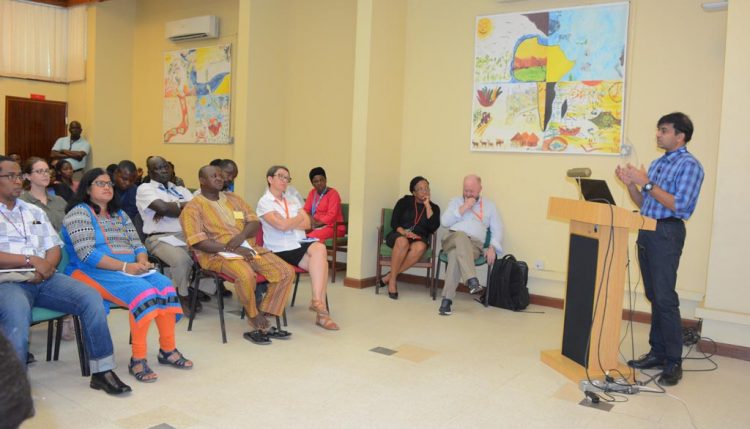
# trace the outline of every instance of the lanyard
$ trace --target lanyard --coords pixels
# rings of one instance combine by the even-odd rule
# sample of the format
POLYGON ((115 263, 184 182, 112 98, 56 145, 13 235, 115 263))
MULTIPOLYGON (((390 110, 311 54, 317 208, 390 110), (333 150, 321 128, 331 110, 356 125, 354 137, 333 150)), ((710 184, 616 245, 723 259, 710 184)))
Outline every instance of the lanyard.
POLYGON ((415 213, 414 227, 416 227, 419 221, 426 211, 426 203, 423 207, 421 213, 420 213, 417 207, 417 202, 415 197, 414 201, 415 213))
POLYGON ((0 214, 7 220, 24 240, 28 245, 28 237, 25 226, 25 220, 23 215, 23 211, 21 207, 19 207, 19 212, 21 216, 21 221, 23 232, 16 225, 1 209, 0 214))
MULTIPOLYGON (((290 218, 289 213, 289 211, 286 199, 282 195, 282 200, 284 204, 284 206, 283 206, 285 211, 286 217, 288 220, 290 218)), ((274 202, 280 206, 281 208, 281 202, 280 202, 274 198, 274 202)))
POLYGON ((315 194, 311 210, 311 215, 314 216, 316 211, 319 204, 322 200, 324 196, 328 191, 328 190, 327 186, 326 189, 318 196, 317 192, 315 194))
POLYGON ((160 185, 160 188, 165 191, 169 194, 178 197, 181 201, 185 197, 175 189, 173 188, 167 187, 163 185, 160 185))
POLYGON ((473 208, 473 207, 470 209, 474 216, 481 222, 483 221, 483 200, 480 199, 479 204, 480 202, 480 209, 479 213, 476 213, 473 208))

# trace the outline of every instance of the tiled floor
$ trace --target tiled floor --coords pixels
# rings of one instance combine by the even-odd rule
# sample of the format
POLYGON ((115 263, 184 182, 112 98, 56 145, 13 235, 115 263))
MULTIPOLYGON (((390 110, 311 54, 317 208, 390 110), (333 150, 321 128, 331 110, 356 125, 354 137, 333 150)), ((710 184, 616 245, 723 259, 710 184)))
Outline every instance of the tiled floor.
MULTIPOLYGON (((195 362, 195 369, 186 372, 156 364, 157 335, 155 326, 150 333, 150 359, 161 378, 154 384, 142 384, 126 373, 129 354, 126 312, 114 310, 110 318, 120 376, 135 389, 126 397, 112 397, 88 387, 88 379, 80 377, 74 343, 63 343, 60 362, 43 362, 46 337, 44 328, 34 328, 31 350, 42 360, 29 368, 37 415, 22 428, 167 428, 206 428, 295 427, 318 428, 400 427, 407 428, 691 428, 691 413, 697 428, 750 428, 750 409, 745 388, 750 385, 750 362, 718 357, 719 370, 712 372, 687 372, 681 384, 668 390, 669 395, 644 393, 627 397, 628 402, 618 403, 608 412, 578 405, 583 396, 576 385, 540 362, 540 351, 560 347, 562 311, 531 306, 545 314, 521 313, 482 308, 467 295, 457 297, 452 317, 438 316, 439 300, 433 303, 424 287, 402 284, 398 301, 389 300, 387 294, 375 295, 373 289, 358 290, 332 285, 329 294, 333 317, 343 330, 328 332, 314 325, 314 314, 308 311, 309 287, 302 279, 298 305, 288 310, 292 339, 267 346, 254 345, 241 337, 247 326, 234 314, 227 314, 228 344, 221 343, 215 302, 209 303, 196 320, 193 332, 186 332, 186 319, 177 325, 178 347, 195 362), (370 351, 377 346, 398 351, 390 356, 370 351)), ((635 324, 637 355, 647 348, 647 326, 635 324)), ((707 367, 707 361, 687 361, 685 369, 707 367)), ((228 304, 230 310, 239 307, 234 298, 228 304)), ((622 349, 629 356, 629 344, 622 349)))

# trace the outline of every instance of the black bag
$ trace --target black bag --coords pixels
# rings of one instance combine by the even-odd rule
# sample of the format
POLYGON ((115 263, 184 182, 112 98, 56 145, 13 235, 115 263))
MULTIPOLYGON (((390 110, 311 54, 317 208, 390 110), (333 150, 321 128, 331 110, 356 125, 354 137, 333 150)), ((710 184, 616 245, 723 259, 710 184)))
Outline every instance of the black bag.
POLYGON ((528 265, 523 261, 517 261, 513 255, 509 254, 497 260, 493 265, 490 280, 490 284, 488 288, 488 295, 483 298, 489 300, 489 305, 516 311, 524 310, 530 304, 530 298, 527 286, 528 278, 528 265))

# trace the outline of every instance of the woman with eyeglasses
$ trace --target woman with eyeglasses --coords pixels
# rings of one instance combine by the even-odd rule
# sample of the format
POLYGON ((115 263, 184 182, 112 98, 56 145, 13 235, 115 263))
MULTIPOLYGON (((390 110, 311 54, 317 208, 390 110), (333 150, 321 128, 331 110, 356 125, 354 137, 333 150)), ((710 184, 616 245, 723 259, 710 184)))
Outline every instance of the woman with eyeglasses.
POLYGON ((392 230, 385 238, 385 244, 393 249, 391 259, 391 271, 382 277, 379 281, 379 287, 387 287, 389 297, 394 300, 398 299, 397 276, 408 269, 421 259, 429 245, 429 238, 440 226, 440 208, 430 200, 430 191, 429 182, 423 176, 415 176, 409 184, 410 195, 406 195, 397 202, 393 210, 391 221, 392 230))
POLYGON ((66 201, 59 196, 50 193, 48 187, 50 182, 49 167, 46 161, 39 157, 30 157, 24 163, 22 169, 23 177, 25 181, 25 190, 19 198, 42 209, 49 219, 56 231, 60 231, 65 213, 66 201))
POLYGON ((194 364, 176 349, 174 332, 176 320, 182 316, 182 308, 175 289, 170 279, 155 271, 129 217, 119 207, 114 195, 112 178, 102 169, 96 168, 85 173, 75 196, 68 204, 67 213, 63 221, 63 239, 71 260, 65 273, 98 290, 106 301, 129 309, 132 340, 132 355, 129 365, 129 372, 140 382, 154 382, 158 376, 149 366, 147 360, 147 333, 152 320, 156 322, 160 338, 159 363, 182 369, 191 369, 194 364))
POLYGON ((56 174, 56 181, 53 183, 52 188, 57 196, 58 195, 68 202, 75 194, 76 188, 73 181, 73 175, 74 173, 72 165, 68 160, 59 160, 55 166, 56 174))
POLYGON ((263 231, 263 246, 272 251, 290 265, 297 266, 309 272, 312 286, 312 299, 309 309, 317 314, 316 324, 327 330, 338 330, 339 326, 331 319, 326 303, 328 272, 328 259, 325 245, 317 241, 311 241, 306 238, 305 230, 311 228, 311 218, 303 209, 301 201, 295 197, 286 194, 286 190, 291 178, 288 168, 281 166, 273 166, 267 171, 266 178, 268 187, 265 193, 259 200, 256 211, 261 220, 263 231))

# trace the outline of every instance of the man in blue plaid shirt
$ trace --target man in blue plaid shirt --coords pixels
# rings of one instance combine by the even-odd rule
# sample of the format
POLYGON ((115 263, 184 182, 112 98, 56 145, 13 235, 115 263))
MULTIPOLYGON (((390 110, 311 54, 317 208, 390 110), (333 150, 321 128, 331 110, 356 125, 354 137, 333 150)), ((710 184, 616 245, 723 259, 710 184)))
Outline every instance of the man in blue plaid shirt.
POLYGON ((690 118, 680 111, 663 116, 658 120, 656 138, 658 147, 665 150, 665 154, 651 164, 648 170, 630 165, 616 168, 616 175, 627 187, 630 197, 641 209, 641 214, 657 219, 656 231, 640 231, 637 240, 638 254, 645 293, 651 303, 652 317, 649 341, 651 348, 649 353, 636 360, 629 361, 628 365, 637 369, 664 368, 657 382, 663 385, 671 386, 677 384, 682 377, 682 334, 678 295, 676 291, 677 270, 685 239, 685 220, 689 219, 695 208, 704 176, 703 168, 698 160, 687 150, 686 145, 691 139, 694 127, 690 118))

